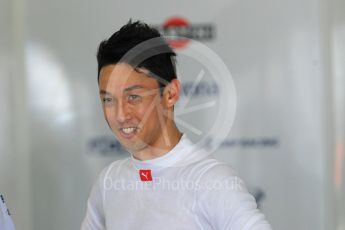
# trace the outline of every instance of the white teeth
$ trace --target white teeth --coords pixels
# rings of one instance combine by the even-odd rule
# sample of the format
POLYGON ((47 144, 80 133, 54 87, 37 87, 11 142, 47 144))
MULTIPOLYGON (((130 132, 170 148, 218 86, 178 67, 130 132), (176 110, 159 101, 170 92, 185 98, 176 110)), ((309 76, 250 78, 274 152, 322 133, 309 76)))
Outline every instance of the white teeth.
POLYGON ((129 128, 122 128, 121 130, 126 134, 130 134, 135 131, 136 128, 132 127, 127 127, 129 128))

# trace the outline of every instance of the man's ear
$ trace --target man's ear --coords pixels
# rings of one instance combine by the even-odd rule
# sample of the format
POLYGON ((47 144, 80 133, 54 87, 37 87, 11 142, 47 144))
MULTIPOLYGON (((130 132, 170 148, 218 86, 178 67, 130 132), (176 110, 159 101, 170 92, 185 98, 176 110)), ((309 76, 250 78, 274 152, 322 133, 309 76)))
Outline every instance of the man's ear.
POLYGON ((180 81, 177 79, 173 79, 164 89, 163 95, 165 102, 166 106, 169 108, 174 106, 179 99, 180 95, 180 91, 181 85, 180 81))

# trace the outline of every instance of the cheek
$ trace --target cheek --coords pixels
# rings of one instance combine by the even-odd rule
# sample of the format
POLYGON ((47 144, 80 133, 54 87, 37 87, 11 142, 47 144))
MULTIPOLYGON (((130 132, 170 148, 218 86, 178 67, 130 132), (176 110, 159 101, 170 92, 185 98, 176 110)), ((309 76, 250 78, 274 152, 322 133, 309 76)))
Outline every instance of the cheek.
POLYGON ((153 128, 160 125, 160 119, 158 114, 158 110, 156 106, 151 109, 152 110, 146 109, 144 109, 139 112, 138 117, 139 115, 142 122, 143 122, 145 126, 153 128))
POLYGON ((132 112, 132 114, 133 118, 134 118, 142 122, 146 122, 144 121, 148 119, 149 118, 145 115, 149 112, 148 111, 145 107, 144 105, 142 106, 136 107, 132 112))
POLYGON ((107 121, 109 124, 113 124, 116 119, 115 117, 115 113, 113 109, 111 109, 108 107, 104 107, 103 110, 104 116, 107 121))
MULTIPOLYGON (((132 112, 132 118, 142 123, 144 127, 150 126, 153 121, 155 120, 156 114, 156 107, 150 108, 150 104, 143 104, 139 106, 137 106, 132 112)), ((158 116, 157 118, 156 117, 158 123, 158 116)))

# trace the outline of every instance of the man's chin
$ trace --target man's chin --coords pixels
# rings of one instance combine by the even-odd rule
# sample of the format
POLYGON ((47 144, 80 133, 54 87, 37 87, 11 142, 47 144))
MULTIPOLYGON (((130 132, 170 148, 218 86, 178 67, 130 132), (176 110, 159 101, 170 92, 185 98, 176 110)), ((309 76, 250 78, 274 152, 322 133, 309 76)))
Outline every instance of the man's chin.
POLYGON ((121 138, 117 137, 119 141, 123 148, 132 153, 140 151, 147 147, 147 144, 138 138, 128 139, 121 138))

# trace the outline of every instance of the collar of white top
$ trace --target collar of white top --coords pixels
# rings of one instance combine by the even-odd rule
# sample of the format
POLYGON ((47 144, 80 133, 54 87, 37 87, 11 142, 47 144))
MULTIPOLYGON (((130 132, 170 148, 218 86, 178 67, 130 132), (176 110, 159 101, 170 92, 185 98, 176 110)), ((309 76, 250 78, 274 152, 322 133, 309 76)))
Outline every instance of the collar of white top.
POLYGON ((133 154, 130 154, 133 165, 136 169, 160 169, 170 167, 179 167, 187 165, 199 160, 207 156, 206 151, 196 150, 196 146, 187 138, 186 134, 183 134, 180 140, 173 149, 172 149, 167 153, 159 157, 147 160, 142 161, 137 159, 133 157, 133 154))

